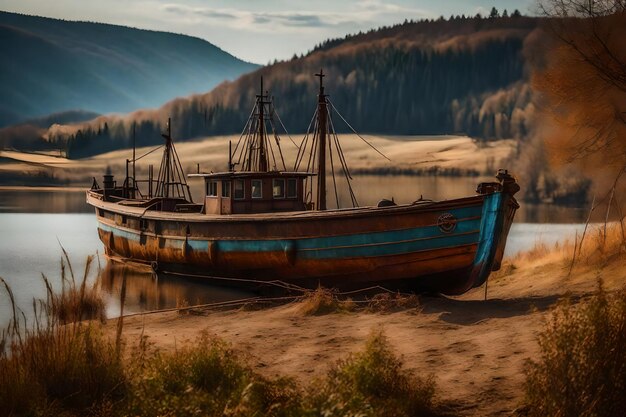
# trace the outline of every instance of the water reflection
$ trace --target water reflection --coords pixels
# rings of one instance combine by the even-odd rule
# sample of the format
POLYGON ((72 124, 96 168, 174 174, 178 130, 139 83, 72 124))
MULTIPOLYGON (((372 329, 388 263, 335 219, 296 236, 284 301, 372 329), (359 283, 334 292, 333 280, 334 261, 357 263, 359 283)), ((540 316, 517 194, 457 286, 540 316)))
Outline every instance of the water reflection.
POLYGON ((33 190, 25 187, 22 189, 0 189, 0 212, 9 213, 84 213, 93 212, 93 208, 86 204, 85 190, 64 188, 54 189, 37 189, 33 190))
POLYGON ((197 305, 242 299, 254 296, 252 293, 240 290, 214 286, 200 280, 177 276, 173 277, 161 274, 157 276, 148 269, 142 269, 117 262, 108 261, 105 267, 98 276, 97 282, 106 295, 107 299, 107 317, 114 317, 119 316, 123 302, 123 314, 130 314, 135 312, 167 309, 185 305, 197 305))

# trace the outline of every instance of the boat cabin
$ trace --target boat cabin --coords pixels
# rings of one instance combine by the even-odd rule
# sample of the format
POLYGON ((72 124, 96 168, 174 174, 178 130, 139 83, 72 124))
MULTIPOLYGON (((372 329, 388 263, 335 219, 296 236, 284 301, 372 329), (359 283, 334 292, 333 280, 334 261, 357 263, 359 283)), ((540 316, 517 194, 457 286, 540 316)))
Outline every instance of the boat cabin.
POLYGON ((241 171, 243 172, 231 172, 190 174, 189 177, 203 177, 205 182, 205 190, 204 205, 206 214, 238 214, 312 210, 311 203, 305 203, 304 182, 306 178, 315 174, 307 172, 286 172, 282 171, 252 172, 241 171))

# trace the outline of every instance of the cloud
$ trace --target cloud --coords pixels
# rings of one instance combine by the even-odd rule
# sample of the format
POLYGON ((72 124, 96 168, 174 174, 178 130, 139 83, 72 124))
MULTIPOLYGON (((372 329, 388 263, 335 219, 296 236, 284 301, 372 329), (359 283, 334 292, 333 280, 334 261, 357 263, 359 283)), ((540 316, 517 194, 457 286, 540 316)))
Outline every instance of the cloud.
POLYGON ((336 26, 345 23, 345 21, 340 14, 326 14, 294 12, 278 12, 274 13, 252 13, 254 23, 265 24, 279 25, 291 27, 313 27, 336 26))
POLYGON ((236 19, 237 15, 230 13, 221 11, 211 10, 201 10, 198 12, 204 16, 205 16, 213 18, 224 19, 236 19))
POLYGON ((251 30, 264 31, 273 30, 292 31, 296 29, 331 27, 339 28, 344 27, 353 27, 357 25, 374 25, 383 18, 400 21, 407 17, 419 18, 430 15, 423 10, 404 7, 395 4, 382 2, 378 0, 366 0, 356 2, 344 11, 275 11, 261 12, 238 9, 232 9, 201 7, 195 7, 177 3, 164 4, 159 7, 167 13, 178 15, 182 19, 198 22, 201 18, 208 19, 214 24, 218 24, 251 30))
POLYGON ((200 15, 206 17, 218 19, 235 19, 239 16, 233 13, 221 10, 214 10, 206 8, 194 8, 186 5, 178 4, 165 4, 161 6, 161 10, 171 13, 183 16, 189 16, 200 15))
POLYGON ((208 18, 215 21, 237 21, 241 24, 266 25, 274 28, 279 27, 317 27, 341 25, 347 21, 341 14, 333 13, 297 12, 293 11, 277 12, 257 12, 228 9, 213 9, 205 7, 193 7, 181 4, 165 4, 161 6, 161 10, 188 19, 197 19, 200 17, 208 18))

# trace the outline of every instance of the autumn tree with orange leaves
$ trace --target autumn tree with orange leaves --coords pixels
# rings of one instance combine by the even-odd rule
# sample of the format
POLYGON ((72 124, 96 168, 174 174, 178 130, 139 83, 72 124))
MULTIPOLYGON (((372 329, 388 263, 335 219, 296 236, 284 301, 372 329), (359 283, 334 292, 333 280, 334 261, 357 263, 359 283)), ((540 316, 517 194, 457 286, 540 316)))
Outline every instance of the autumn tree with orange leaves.
POLYGON ((590 170, 601 169, 612 174, 613 184, 617 183, 625 172, 626 160, 626 0, 546 0, 539 3, 540 10, 547 18, 546 29, 553 41, 548 48, 542 67, 533 76, 533 87, 542 94, 546 111, 553 126, 549 136, 548 146, 553 150, 552 154, 567 162, 575 161, 590 170))

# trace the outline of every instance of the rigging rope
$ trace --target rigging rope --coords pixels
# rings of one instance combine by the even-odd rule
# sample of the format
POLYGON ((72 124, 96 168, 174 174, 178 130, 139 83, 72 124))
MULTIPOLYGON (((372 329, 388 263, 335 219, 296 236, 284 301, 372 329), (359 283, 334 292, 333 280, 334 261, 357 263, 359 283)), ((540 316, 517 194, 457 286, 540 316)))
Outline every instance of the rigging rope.
POLYGON ((161 145, 149 151, 143 155, 134 159, 135 162, 152 153, 166 145, 161 145))
POLYGON ((329 100, 328 101, 328 102, 335 111, 346 124, 352 131, 354 133, 369 146, 386 159, 391 162, 391 159, 389 158, 385 155, 369 142, 365 139, 358 133, 356 131, 347 121, 336 108, 333 103, 329 100))
POLYGON ((281 119, 278 113, 278 111, 277 113, 273 107, 272 106, 272 110, 274 114, 276 114, 277 117, 280 124, 291 141, 297 149, 301 149, 300 148, 291 137, 288 132, 281 119))

